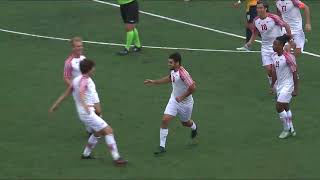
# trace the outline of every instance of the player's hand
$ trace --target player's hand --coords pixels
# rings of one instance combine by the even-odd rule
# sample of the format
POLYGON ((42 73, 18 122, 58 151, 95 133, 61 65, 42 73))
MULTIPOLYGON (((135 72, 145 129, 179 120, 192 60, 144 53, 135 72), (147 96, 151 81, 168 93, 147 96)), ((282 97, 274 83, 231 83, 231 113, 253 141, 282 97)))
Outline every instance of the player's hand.
POLYGON ((306 32, 310 32, 312 29, 311 24, 306 24, 305 26, 305 30, 306 32))
POLYGON ((295 89, 292 93, 293 98, 294 97, 298 96, 298 91, 296 90, 295 89))
POLYGON ((57 108, 56 104, 55 106, 54 104, 51 108, 50 106, 49 113, 53 113, 57 108))
POLYGON ((234 9, 235 8, 239 8, 241 3, 237 2, 233 4, 234 9))
POLYGON ((181 96, 179 96, 175 98, 178 103, 182 102, 184 98, 181 96))
POLYGON ((144 82, 145 85, 149 85, 154 84, 154 80, 146 79, 144 82))

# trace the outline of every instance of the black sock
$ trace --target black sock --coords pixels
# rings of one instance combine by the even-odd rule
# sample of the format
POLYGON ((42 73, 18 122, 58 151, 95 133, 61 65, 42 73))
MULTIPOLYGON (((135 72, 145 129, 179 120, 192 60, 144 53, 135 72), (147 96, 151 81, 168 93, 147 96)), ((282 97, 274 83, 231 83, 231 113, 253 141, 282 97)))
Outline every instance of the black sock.
POLYGON ((252 31, 248 28, 246 30, 246 42, 250 42, 249 41, 252 35, 252 31))

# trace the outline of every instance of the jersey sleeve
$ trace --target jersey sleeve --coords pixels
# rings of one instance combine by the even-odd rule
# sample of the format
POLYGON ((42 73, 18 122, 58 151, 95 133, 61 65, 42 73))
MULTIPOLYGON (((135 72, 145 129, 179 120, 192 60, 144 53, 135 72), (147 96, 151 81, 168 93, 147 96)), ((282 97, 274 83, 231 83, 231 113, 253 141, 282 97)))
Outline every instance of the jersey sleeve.
POLYGON ((305 8, 305 4, 299 0, 292 0, 292 4, 293 3, 295 7, 297 7, 301 9, 304 9, 305 8))
POLYGON ((254 34, 258 34, 259 32, 259 31, 256 26, 256 23, 255 23, 258 18, 257 16, 255 19, 254 17, 253 24, 254 25, 251 30, 254 34))
POLYGON ((64 68, 64 78, 71 79, 72 77, 72 69, 71 62, 67 60, 65 63, 64 68))
POLYGON ((183 68, 182 67, 179 71, 181 80, 189 87, 194 84, 194 82, 192 78, 188 72, 183 68))
POLYGON ((297 66, 295 58, 292 54, 285 52, 284 54, 286 61, 287 64, 290 68, 292 72, 296 72, 297 70, 297 66))
POLYGON ((276 24, 276 25, 283 26, 285 25, 285 22, 278 16, 274 14, 269 14, 268 16, 274 20, 276 24))

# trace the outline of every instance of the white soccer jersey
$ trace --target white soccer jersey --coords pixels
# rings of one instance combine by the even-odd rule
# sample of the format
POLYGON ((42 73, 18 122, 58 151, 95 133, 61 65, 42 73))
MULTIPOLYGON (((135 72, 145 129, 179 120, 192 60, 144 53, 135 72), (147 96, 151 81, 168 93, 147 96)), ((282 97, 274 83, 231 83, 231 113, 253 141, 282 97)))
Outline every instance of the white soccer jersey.
POLYGON ((75 78, 76 77, 81 75, 80 66, 80 61, 84 60, 86 56, 80 55, 80 57, 76 57, 72 54, 66 59, 64 69, 64 77, 69 79, 71 80, 75 78))
POLYGON ((262 19, 258 17, 255 18, 254 23, 255 26, 254 31, 259 31, 261 35, 262 39, 262 44, 261 51, 268 52, 273 52, 273 48, 272 48, 274 40, 276 39, 276 37, 283 35, 282 28, 284 26, 284 22, 279 16, 272 14, 268 13, 267 17, 264 19, 262 19))
POLYGON ((79 114, 87 114, 87 113, 83 107, 80 102, 80 92, 84 93, 85 102, 87 105, 92 106, 96 103, 98 103, 100 102, 97 91, 96 90, 95 84, 91 78, 85 75, 82 75, 77 77, 72 81, 73 93, 73 97, 75 101, 76 106, 79 114))
POLYGON ((281 12, 282 18, 283 20, 289 24, 290 28, 291 28, 292 34, 298 34, 302 31, 303 31, 302 21, 302 17, 300 12, 300 8, 304 8, 305 5, 299 0, 277 0, 276 5, 279 12, 281 12))
POLYGON ((284 52, 283 55, 280 56, 276 53, 275 52, 272 56, 273 64, 275 68, 277 77, 277 89, 280 89, 285 86, 292 86, 294 85, 293 76, 293 72, 296 72, 297 68, 295 57, 291 54, 287 52, 284 52))
MULTIPOLYGON (((175 99, 175 98, 180 96, 184 94, 187 90, 194 82, 193 80, 187 71, 181 66, 178 71, 176 71, 172 70, 170 76, 172 84, 172 88, 173 88, 171 95, 171 98, 175 99)), ((190 95, 183 100, 182 103, 191 103, 193 102, 193 98, 192 95, 190 95)))

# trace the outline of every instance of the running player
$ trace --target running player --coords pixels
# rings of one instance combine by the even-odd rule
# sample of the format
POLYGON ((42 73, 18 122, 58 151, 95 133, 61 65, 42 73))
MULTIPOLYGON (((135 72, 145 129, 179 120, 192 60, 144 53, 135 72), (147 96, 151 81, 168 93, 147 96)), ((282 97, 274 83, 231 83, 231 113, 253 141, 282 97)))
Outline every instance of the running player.
POLYGON ((57 109, 60 103, 67 97, 72 93, 75 102, 79 117, 82 122, 86 127, 91 129, 94 133, 89 137, 88 142, 84 150, 82 155, 82 159, 94 159, 91 153, 100 138, 100 137, 104 137, 106 144, 110 151, 115 164, 118 165, 127 163, 127 161, 122 159, 119 154, 116 143, 114 137, 112 128, 102 119, 100 101, 93 80, 89 77, 95 72, 95 63, 90 60, 86 59, 80 62, 80 70, 82 74, 74 79, 64 94, 60 96, 52 106, 49 111, 52 112, 57 109))
POLYGON ((267 12, 268 6, 268 4, 264 1, 259 0, 261 1, 258 1, 257 6, 258 17, 255 18, 254 23, 255 27, 253 31, 253 33, 250 40, 249 41, 245 46, 250 47, 255 40, 259 32, 260 32, 262 39, 261 53, 262 59, 262 63, 267 73, 269 82, 271 85, 271 81, 272 65, 273 63, 271 57, 274 52, 272 46, 273 42, 276 38, 277 37, 283 35, 282 30, 283 26, 286 30, 287 34, 291 37, 291 33, 290 26, 285 22, 278 16, 267 12))
POLYGON ((138 23, 139 19, 139 6, 137 0, 117 0, 120 5, 120 9, 122 18, 124 23, 125 23, 126 33, 126 43, 125 47, 123 51, 118 52, 118 55, 125 56, 123 55, 128 55, 130 51, 130 47, 133 42, 134 46, 132 49, 133 52, 140 52, 142 47, 140 41, 138 30, 137 31, 136 24, 138 23))
POLYGON ((301 17, 300 9, 304 9, 305 21, 306 19, 305 29, 306 33, 311 31, 311 25, 310 8, 304 3, 299 0, 277 0, 276 3, 278 14, 282 16, 283 20, 289 24, 292 32, 294 43, 295 41, 296 47, 295 51, 294 53, 297 58, 303 51, 305 42, 305 34, 303 30, 302 15, 301 17))
POLYGON ((155 152, 155 154, 161 154, 165 152, 166 143, 166 139, 168 134, 168 128, 169 122, 173 119, 178 115, 183 126, 191 128, 191 138, 195 138, 197 135, 197 127, 195 123, 191 118, 194 101, 192 95, 195 92, 196 88, 195 82, 192 79, 188 72, 182 67, 181 62, 181 55, 178 53, 174 53, 169 56, 168 65, 170 70, 170 74, 158 80, 152 80, 148 79, 144 81, 144 85, 148 85, 155 84, 153 85, 172 83, 172 88, 173 88, 170 99, 164 113, 162 121, 160 128, 160 146, 159 151, 155 152))
MULTIPOLYGON (((257 6, 257 0, 246 0, 246 17, 247 21, 246 26, 246 44, 249 41, 252 35, 252 29, 254 29, 254 26, 253 21, 257 15, 256 4, 257 6)), ((239 1, 233 4, 233 5, 235 8, 239 8, 241 4, 241 0, 239 0, 239 1)), ((248 46, 244 46, 236 49, 239 50, 243 50, 247 51, 251 50, 246 47, 248 46)))
MULTIPOLYGON (((296 133, 294 130, 292 119, 292 113, 289 106, 292 96, 298 96, 298 77, 296 61, 294 56, 288 52, 284 51, 284 45, 290 40, 290 36, 286 35, 282 35, 284 36, 277 37, 273 44, 273 48, 275 52, 272 56, 273 64, 271 91, 272 92, 276 83, 277 101, 276 108, 283 126, 283 130, 279 136, 280 139, 286 138, 291 135, 295 137, 296 133)), ((290 41, 290 44, 295 42, 290 41)))

